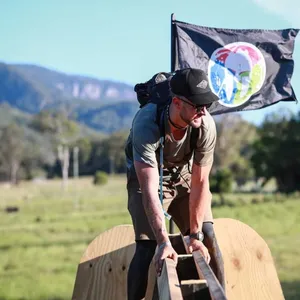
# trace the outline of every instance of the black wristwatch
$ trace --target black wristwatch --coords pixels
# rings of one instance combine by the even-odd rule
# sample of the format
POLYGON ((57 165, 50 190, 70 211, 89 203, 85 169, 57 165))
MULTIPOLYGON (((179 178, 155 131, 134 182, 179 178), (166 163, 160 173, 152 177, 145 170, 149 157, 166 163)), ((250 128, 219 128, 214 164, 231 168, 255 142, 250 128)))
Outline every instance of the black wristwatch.
POLYGON ((194 233, 189 235, 190 238, 193 238, 198 240, 202 242, 204 239, 204 234, 200 231, 196 233, 194 233))

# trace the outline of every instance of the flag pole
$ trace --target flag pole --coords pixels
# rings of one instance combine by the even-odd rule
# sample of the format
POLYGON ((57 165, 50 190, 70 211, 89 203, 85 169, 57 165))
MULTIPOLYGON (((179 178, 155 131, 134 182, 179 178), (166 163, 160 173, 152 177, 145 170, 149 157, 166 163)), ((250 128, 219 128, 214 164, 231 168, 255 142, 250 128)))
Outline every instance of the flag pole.
POLYGON ((174 72, 175 70, 175 34, 174 29, 175 15, 173 12, 171 15, 171 52, 170 50, 171 56, 171 72, 174 72))
MULTIPOLYGON (((174 28, 173 22, 175 21, 175 15, 173 12, 171 15, 171 47, 170 51, 171 55, 171 72, 174 72, 175 70, 175 55, 174 51, 175 45, 174 28)), ((172 234, 174 233, 174 222, 172 218, 169 221, 169 233, 172 234)))

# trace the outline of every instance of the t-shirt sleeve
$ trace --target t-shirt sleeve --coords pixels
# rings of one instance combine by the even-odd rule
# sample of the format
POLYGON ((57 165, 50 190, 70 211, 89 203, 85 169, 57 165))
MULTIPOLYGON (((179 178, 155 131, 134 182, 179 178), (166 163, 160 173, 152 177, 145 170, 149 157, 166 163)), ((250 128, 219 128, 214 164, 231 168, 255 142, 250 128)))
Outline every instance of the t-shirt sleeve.
POLYGON ((200 128, 200 132, 199 137, 197 142, 197 146, 195 150, 194 157, 194 161, 197 165, 202 166, 204 166, 209 165, 213 163, 215 146, 216 144, 217 135, 216 126, 213 118, 209 115, 202 126, 200 128))
POLYGON ((133 157, 134 161, 137 161, 145 163, 153 167, 157 167, 156 152, 159 145, 159 140, 160 136, 159 129, 158 125, 156 124, 155 115, 147 113, 147 109, 146 111, 140 113, 138 117, 135 120, 133 127, 132 137, 132 141, 133 157))

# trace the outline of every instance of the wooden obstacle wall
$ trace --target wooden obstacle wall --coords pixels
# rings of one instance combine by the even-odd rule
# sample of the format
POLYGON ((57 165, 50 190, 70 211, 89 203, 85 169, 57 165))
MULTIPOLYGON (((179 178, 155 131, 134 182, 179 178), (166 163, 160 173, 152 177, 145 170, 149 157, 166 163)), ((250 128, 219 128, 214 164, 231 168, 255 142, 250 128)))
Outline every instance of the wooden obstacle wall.
POLYGON ((127 291, 126 283, 128 267, 132 258, 135 249, 133 229, 131 225, 120 225, 122 226, 117 226, 101 234, 92 241, 87 248, 82 257, 79 264, 73 293, 72 300, 107 300, 112 299, 116 300, 126 299, 127 291))
POLYGON ((226 218, 216 219, 215 228, 217 239, 223 256, 226 280, 226 294, 228 299, 259 300, 284 300, 283 294, 274 263, 269 247, 259 234, 249 226, 239 221, 226 218))
MULTIPOLYGON (((251 228, 247 225, 237 220, 223 218, 215 220, 215 229, 218 242, 223 256, 226 281, 226 295, 228 300, 280 300, 284 299, 281 287, 270 251, 264 240, 251 228)), ((127 290, 127 271, 135 249, 133 226, 129 225, 119 225, 101 234, 93 240, 87 248, 82 257, 78 266, 73 293, 72 300, 105 300, 109 299, 120 300, 126 299, 127 290)), ((152 265, 149 271, 149 281, 146 299, 150 299, 154 288, 157 282, 164 287, 167 287, 169 273, 164 274, 158 282, 152 265)), ((183 290, 178 288, 179 280, 176 287, 171 287, 178 299, 183 290)), ((170 261, 169 268, 175 270, 170 261)), ((178 265, 176 271, 178 275, 178 265)))

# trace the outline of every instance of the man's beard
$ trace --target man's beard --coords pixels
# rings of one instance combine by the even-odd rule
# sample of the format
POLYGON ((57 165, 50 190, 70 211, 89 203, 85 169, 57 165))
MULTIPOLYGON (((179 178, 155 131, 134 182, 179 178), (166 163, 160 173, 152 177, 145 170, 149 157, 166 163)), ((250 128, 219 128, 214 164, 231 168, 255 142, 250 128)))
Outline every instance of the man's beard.
POLYGON ((181 119, 189 126, 190 126, 194 128, 198 128, 200 127, 202 122, 201 121, 201 116, 197 116, 196 118, 190 119, 185 118, 181 113, 180 115, 181 119))

